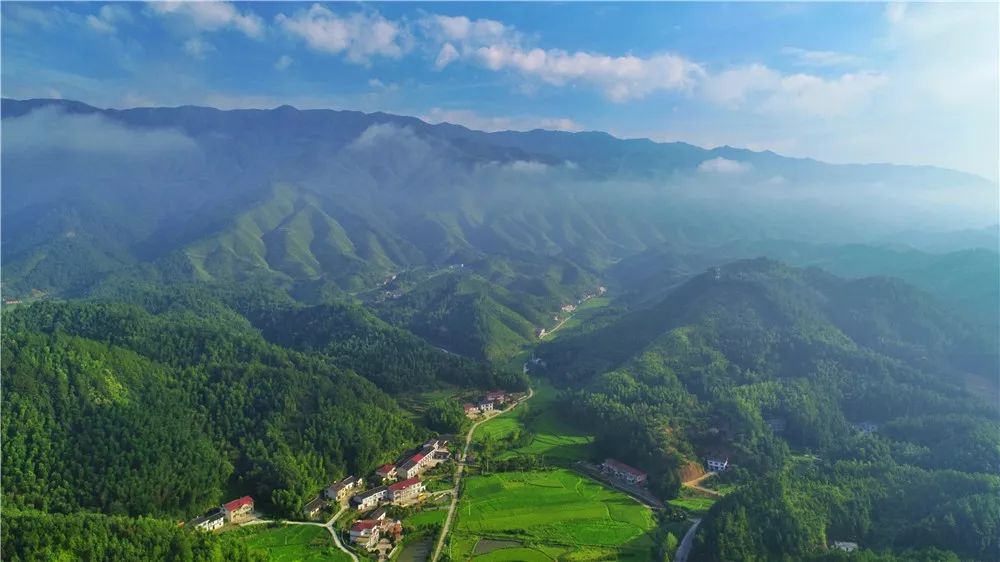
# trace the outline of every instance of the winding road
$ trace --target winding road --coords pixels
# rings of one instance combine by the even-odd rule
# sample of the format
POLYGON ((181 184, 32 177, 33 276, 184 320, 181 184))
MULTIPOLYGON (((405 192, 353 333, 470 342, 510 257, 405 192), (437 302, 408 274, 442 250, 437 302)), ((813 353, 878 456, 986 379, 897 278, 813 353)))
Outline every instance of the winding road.
POLYGON ((693 540, 697 530, 701 522, 701 518, 691 519, 694 523, 685 534, 677 550, 674 558, 674 562, 687 562, 687 560, 693 545, 693 540))
POLYGON ((465 463, 475 430, 482 424, 496 418, 501 414, 505 413, 512 410, 519 405, 529 400, 533 397, 534 393, 533 389, 529 387, 527 396, 504 409, 498 414, 482 420, 478 421, 471 426, 467 434, 463 450, 461 456, 458 460, 458 464, 454 478, 454 485, 452 489, 452 498, 447 516, 442 529, 431 558, 431 562, 436 562, 440 556, 446 536, 449 531, 454 519, 454 515, 459 498, 459 492, 461 479, 464 471, 465 463))

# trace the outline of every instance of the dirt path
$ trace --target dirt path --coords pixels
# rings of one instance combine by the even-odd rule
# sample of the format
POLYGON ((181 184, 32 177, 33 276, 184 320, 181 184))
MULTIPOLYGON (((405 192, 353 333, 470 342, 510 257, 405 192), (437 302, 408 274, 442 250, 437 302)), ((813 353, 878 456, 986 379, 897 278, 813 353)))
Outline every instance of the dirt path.
POLYGON ((702 487, 698 484, 716 474, 712 472, 708 472, 695 479, 682 483, 683 486, 717 497, 722 497, 722 494, 714 490, 702 487))
MULTIPOLYGON (((431 562, 436 562, 440 556, 446 536, 449 531, 454 519, 454 515, 459 498, 459 494, 460 484, 464 469, 467 456, 475 430, 482 424, 491 420, 501 415, 497 414, 488 418, 478 421, 471 426, 467 434, 463 450, 461 456, 458 460, 458 464, 454 478, 454 485, 451 491, 452 497, 447 516, 431 558, 431 562)), ((519 405, 531 399, 535 392, 529 387, 527 396, 523 399, 513 404, 501 411, 501 414, 510 411, 519 405)))

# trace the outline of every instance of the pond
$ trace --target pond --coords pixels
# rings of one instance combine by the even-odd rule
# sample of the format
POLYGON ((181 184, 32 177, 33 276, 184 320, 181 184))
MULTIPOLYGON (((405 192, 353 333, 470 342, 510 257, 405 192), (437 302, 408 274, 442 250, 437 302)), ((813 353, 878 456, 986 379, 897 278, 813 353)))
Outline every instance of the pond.
POLYGON ((424 562, 429 559, 432 551, 433 543, 433 539, 429 537, 405 545, 396 562, 424 562))

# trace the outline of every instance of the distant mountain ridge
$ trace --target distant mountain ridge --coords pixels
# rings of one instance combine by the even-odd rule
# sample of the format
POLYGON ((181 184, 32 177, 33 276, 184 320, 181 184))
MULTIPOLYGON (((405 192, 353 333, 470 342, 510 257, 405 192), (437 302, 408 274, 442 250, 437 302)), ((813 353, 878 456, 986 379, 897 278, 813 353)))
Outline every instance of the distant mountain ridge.
MULTIPOLYGON (((706 150, 688 144, 616 139, 609 134, 544 131, 485 133, 450 124, 431 125, 413 117, 334 110, 221 110, 193 106, 103 110, 73 100, 4 100, 3 282, 7 295, 84 295, 110 280, 260 282, 281 285, 298 296, 370 290, 387 276, 416 268, 501 260, 504 283, 525 279, 525 273, 557 268, 565 275, 594 276, 617 261, 661 244, 721 245, 732 241, 779 238, 824 242, 850 235, 868 239, 929 219, 916 194, 961 186, 982 192, 985 179, 937 168, 878 165, 834 165, 726 147, 706 150), (703 167, 718 159, 736 162, 737 174, 703 167), (871 234, 851 226, 870 216, 871 234), (835 198, 818 204, 815 197, 835 198)), ((569 295, 551 296, 550 311, 569 295)))

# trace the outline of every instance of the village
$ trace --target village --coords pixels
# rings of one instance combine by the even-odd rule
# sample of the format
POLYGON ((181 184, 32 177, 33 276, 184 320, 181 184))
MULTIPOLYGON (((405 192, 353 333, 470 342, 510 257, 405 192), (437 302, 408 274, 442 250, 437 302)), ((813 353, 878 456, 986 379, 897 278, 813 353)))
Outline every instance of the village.
MULTIPOLYGON (((302 507, 301 516, 304 521, 330 528, 335 537, 337 545, 344 549, 340 539, 358 551, 370 552, 381 560, 401 544, 404 530, 401 521, 390 516, 390 507, 407 508, 420 504, 429 497, 422 475, 452 458, 448 446, 450 436, 439 436, 428 440, 393 463, 378 466, 368 477, 350 475, 331 483, 302 507), (357 514, 340 537, 332 526, 339 515, 349 511, 357 514), (330 512, 334 512, 332 519, 324 525, 316 521, 322 514, 330 512)), ((212 508, 204 514, 189 521, 186 525, 207 532, 223 531, 245 526, 272 522, 255 509, 254 499, 248 495, 212 508)))

